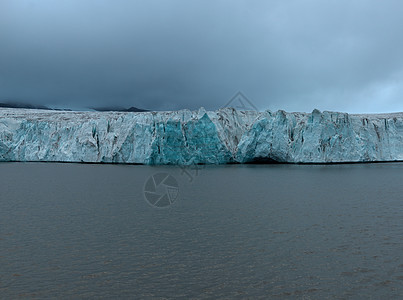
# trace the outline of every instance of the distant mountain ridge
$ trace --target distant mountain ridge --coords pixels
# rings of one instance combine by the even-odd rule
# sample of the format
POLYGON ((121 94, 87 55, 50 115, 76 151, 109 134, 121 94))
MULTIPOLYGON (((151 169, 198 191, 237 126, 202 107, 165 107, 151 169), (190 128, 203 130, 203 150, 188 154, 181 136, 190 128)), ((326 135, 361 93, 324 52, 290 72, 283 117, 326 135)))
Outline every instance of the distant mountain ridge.
POLYGON ((102 112, 114 111, 119 112, 147 112, 150 110, 142 109, 135 107, 125 108, 117 106, 111 106, 109 107, 91 107, 91 109, 102 112))
POLYGON ((0 103, 0 108, 11 108, 30 109, 37 109, 46 110, 65 111, 73 111, 70 109, 62 109, 50 108, 46 106, 42 105, 34 105, 26 103, 18 102, 2 102, 4 103, 0 103))
POLYGON ((51 110, 51 108, 41 105, 33 105, 24 103, 16 102, 6 102, 4 103, 0 103, 0 107, 7 108, 16 108, 33 109, 38 109, 51 110))
MULTIPOLYGON (((58 111, 72 111, 72 109, 66 109, 52 108, 42 105, 36 105, 20 102, 0 102, 0 108, 10 108, 31 109, 51 110, 58 111)), ((112 111, 119 112, 147 112, 150 110, 142 109, 135 107, 125 108, 117 106, 106 106, 104 107, 92 107, 88 108, 90 109, 101 112, 114 112, 112 111)))

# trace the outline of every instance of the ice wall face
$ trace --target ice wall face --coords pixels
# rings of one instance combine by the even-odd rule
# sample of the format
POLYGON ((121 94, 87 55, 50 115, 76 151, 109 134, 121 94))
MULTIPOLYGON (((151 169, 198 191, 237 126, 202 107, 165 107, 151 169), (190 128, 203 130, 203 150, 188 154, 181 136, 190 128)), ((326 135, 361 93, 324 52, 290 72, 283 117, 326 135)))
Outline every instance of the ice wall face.
POLYGON ((268 157, 276 161, 283 162, 306 163, 358 162, 375 161, 391 161, 403 159, 403 114, 367 115, 350 115, 345 113, 329 112, 321 113, 315 109, 311 114, 277 112, 273 114, 269 112, 262 113, 254 123, 253 128, 244 134, 238 147, 237 160, 241 162, 245 162, 256 159, 268 157))
POLYGON ((357 162, 403 160, 403 113, 376 115, 349 115, 345 113, 312 111, 312 113, 260 112, 249 111, 243 112, 228 108, 213 112, 207 112, 203 109, 192 111, 130 113, 108 112, 67 112, 15 109, 0 109, 0 161, 49 161, 127 163, 152 164, 220 164, 236 162, 242 163, 273 160, 279 162, 308 163, 357 162))

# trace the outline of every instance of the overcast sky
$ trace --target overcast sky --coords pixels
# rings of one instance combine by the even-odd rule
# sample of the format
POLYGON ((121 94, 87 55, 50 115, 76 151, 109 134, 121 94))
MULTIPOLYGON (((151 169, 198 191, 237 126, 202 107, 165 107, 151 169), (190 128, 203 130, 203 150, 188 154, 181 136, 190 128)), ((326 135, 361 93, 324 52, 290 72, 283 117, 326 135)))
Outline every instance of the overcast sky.
POLYGON ((403 0, 382 0, 325 0, 136 0, 0 0, 0 103, 10 100, 60 107, 80 108, 109 105, 132 106, 155 110, 169 110, 185 108, 196 109, 202 106, 208 109, 221 108, 236 92, 241 91, 261 110, 311 111, 315 109, 354 112, 380 112, 403 111, 403 0))

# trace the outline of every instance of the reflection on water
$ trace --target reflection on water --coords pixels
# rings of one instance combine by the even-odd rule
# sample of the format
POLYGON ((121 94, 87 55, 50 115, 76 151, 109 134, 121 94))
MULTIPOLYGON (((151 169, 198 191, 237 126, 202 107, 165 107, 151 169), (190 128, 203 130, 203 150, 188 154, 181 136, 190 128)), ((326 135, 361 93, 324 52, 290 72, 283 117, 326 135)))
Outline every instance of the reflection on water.
MULTIPOLYGON (((135 295, 140 298, 153 297, 207 298, 212 297, 234 298, 287 297, 320 299, 325 298, 401 298, 403 294, 403 199, 402 194, 403 164, 378 164, 315 166, 288 165, 206 166, 190 181, 182 169, 177 167, 166 167, 32 163, 2 163, 0 168, 0 295, 5 298, 26 297, 127 297, 135 295), (154 207, 147 202, 144 193, 147 180, 157 173, 167 173, 177 181, 179 193, 172 204, 162 209, 154 207)), ((164 193, 160 188, 156 193, 164 193)))

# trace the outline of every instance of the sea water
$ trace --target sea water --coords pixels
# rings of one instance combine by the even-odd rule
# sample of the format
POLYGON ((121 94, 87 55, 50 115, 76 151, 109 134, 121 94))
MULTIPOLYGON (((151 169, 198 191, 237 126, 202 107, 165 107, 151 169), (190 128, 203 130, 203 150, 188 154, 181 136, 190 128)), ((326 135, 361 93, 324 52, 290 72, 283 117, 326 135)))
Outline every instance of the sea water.
POLYGON ((120 297, 151 298, 290 298, 323 299, 327 298, 382 299, 403 297, 403 163, 330 165, 236 165, 191 167, 39 163, 1 163, 0 168, 0 298, 41 298, 58 297, 77 298, 120 297))

